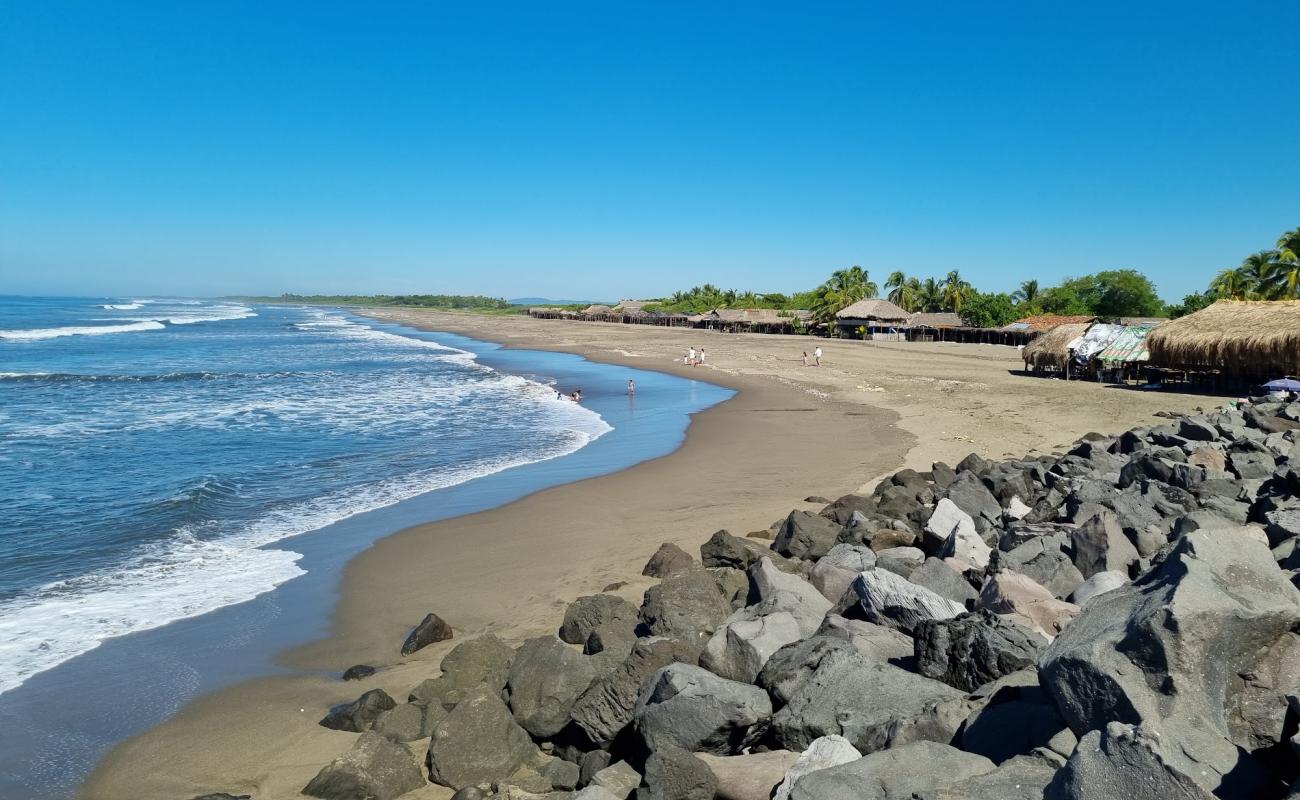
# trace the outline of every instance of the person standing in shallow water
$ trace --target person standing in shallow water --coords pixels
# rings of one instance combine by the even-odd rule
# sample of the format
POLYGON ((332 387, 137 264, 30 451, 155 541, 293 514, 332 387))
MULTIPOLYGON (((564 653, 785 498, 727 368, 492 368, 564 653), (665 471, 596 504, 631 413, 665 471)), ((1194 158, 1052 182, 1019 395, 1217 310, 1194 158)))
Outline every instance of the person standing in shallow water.
POLYGON ((628 381, 627 393, 630 395, 635 395, 636 391, 634 380, 630 379, 628 381))

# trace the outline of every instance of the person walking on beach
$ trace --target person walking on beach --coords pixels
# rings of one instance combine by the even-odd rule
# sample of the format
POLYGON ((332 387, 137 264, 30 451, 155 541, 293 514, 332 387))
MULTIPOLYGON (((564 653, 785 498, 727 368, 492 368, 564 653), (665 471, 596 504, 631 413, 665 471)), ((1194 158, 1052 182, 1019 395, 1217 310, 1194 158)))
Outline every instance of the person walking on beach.
POLYGON ((807 368, 808 365, 808 355, 807 351, 802 351, 802 365, 807 368))
POLYGON ((815 366, 820 367, 820 362, 822 355, 822 348, 819 346, 817 346, 814 351, 814 356, 815 366))
POLYGON ((686 365, 694 365, 696 358, 696 352, 694 347, 692 346, 688 351, 685 361, 686 365))
POLYGON ((703 364, 705 360, 705 352, 703 347, 701 347, 698 354, 697 362, 697 366, 703 364))

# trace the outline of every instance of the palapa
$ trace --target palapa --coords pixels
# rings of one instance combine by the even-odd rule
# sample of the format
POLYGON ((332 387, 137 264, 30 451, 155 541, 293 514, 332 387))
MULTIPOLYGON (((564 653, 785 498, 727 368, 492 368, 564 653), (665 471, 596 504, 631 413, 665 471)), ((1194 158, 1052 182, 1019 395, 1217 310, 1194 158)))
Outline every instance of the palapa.
POLYGON ((1028 366, 1037 369, 1048 367, 1064 370, 1070 358, 1072 347, 1086 332, 1090 325, 1087 321, 1056 325, 1027 344, 1022 352, 1022 357, 1028 366))
POLYGON ((1168 368, 1217 370, 1233 376, 1275 376, 1300 374, 1300 300, 1272 301, 1243 301, 1221 300, 1202 310, 1164 324, 1151 332, 1146 338, 1151 364, 1168 368))

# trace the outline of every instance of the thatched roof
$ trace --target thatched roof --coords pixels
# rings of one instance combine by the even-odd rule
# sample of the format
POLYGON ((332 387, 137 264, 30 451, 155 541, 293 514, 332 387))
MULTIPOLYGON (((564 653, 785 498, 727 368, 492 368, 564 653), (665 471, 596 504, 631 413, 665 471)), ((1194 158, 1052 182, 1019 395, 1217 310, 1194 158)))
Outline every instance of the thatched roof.
POLYGON ((593 304, 584 309, 582 313, 591 315, 604 314, 608 314, 612 312, 611 306, 600 304, 593 304))
POLYGON ((1021 332, 1046 331, 1065 324, 1093 323, 1097 318, 1093 316, 1067 315, 1037 315, 1020 319, 1003 327, 1001 330, 1007 332, 1021 332))
POLYGON ((642 311, 648 301, 630 300, 621 300, 618 307, 622 310, 624 314, 635 314, 642 311))
POLYGON ((909 316, 908 312, 887 300, 877 299, 867 299, 856 302, 835 314, 838 320, 847 322, 853 320, 895 322, 901 323, 906 321, 909 316))
POLYGON ((1032 367, 1053 367, 1063 370, 1070 357, 1071 345, 1085 334, 1091 323, 1087 322, 1076 322, 1057 325, 1039 336, 1025 346, 1021 356, 1032 367))
POLYGON ((1241 301, 1221 300, 1202 310, 1168 322, 1153 330, 1146 339, 1152 365, 1172 367, 1218 369, 1229 374, 1273 377, 1300 374, 1300 301, 1241 301))
POLYGON ((787 317, 782 317, 776 309, 717 309, 712 312, 712 317, 719 321, 733 323, 742 323, 764 325, 786 325, 792 321, 787 317))
POLYGON ((947 328, 955 328, 964 326, 958 313, 948 312, 913 312, 907 320, 908 327, 947 328))

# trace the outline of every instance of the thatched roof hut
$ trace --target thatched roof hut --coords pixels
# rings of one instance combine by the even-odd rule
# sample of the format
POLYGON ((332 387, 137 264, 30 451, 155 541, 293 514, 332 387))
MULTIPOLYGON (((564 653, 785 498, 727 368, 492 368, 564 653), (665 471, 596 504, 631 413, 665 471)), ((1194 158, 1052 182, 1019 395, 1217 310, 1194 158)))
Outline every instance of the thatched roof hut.
POLYGON ((1093 316, 1069 315, 1036 315, 1017 320, 1003 327, 1002 331, 1013 332, 1043 332, 1065 324, 1084 324, 1096 321, 1097 317, 1093 316))
POLYGON ((860 325, 872 322, 881 322, 902 324, 908 320, 909 313, 888 300, 876 299, 864 299, 856 302, 836 313, 837 322, 841 325, 860 325))
POLYGON ((612 310, 610 306, 602 304, 593 304, 584 309, 581 313, 588 315, 605 315, 610 314, 612 310))
POLYGON ((963 327, 963 323, 959 315, 953 312, 913 312, 909 317, 906 324, 910 328, 925 328, 943 329, 963 327))
POLYGON ((1076 322, 1056 325, 1028 343, 1022 352, 1022 356, 1028 367, 1038 370, 1048 368, 1064 371, 1071 356, 1072 345, 1084 336, 1091 323, 1087 322, 1076 322))
POLYGON ((1168 368, 1217 370, 1230 375, 1254 378, 1270 378, 1300 374, 1300 300, 1278 301, 1243 301, 1221 300, 1202 310, 1168 322, 1153 330, 1146 338, 1151 364, 1168 368))

